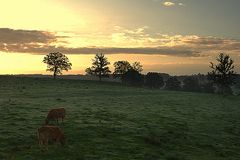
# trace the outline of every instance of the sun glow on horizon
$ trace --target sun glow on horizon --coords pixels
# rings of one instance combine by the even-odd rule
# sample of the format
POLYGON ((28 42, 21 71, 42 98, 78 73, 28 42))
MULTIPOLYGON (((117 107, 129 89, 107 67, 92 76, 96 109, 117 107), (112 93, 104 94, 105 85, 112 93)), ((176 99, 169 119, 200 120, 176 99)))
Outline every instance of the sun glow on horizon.
MULTIPOLYGON (((46 65, 42 63, 43 55, 52 52, 59 51, 68 56, 73 65, 72 70, 63 74, 84 74, 84 70, 91 65, 91 60, 98 51, 104 52, 111 63, 120 60, 126 60, 130 62, 140 61, 144 68, 144 73, 149 71, 164 72, 177 75, 181 74, 206 73, 209 69, 209 62, 214 62, 216 55, 222 52, 231 55, 235 62, 237 71, 239 71, 240 51, 239 25, 238 16, 235 12, 238 10, 228 2, 224 1, 218 4, 211 2, 205 3, 203 1, 194 0, 190 2, 182 1, 140 0, 60 0, 9 0, 5 1, 1 0, 0 9, 0 74, 52 74, 46 71, 46 65), (227 12, 220 18, 210 14, 214 12, 221 15, 222 10, 218 10, 223 6, 227 8, 230 13, 227 12), (202 10, 197 10, 200 6, 205 7, 208 17, 202 15, 202 10), (207 9, 206 4, 213 5, 207 9)), ((234 2, 235 6, 239 6, 238 2, 234 2)))
MULTIPOLYGON (((144 69, 143 73, 154 71, 159 72, 168 73, 172 75, 190 74, 197 73, 207 73, 203 71, 208 68, 208 64, 204 58, 188 58, 188 60, 182 56, 182 58, 167 56, 155 55, 133 54, 105 54, 111 64, 109 66, 112 72, 114 70, 113 63, 119 60, 126 60, 132 63, 138 60, 143 65, 144 69), (191 68, 188 67, 192 66, 191 68), (188 70, 185 69, 189 68, 188 70)), ((46 71, 46 65, 42 62, 44 55, 36 55, 24 53, 6 53, 0 52, 0 66, 1 70, 0 74, 53 74, 46 71)), ((91 66, 92 60, 94 58, 94 54, 66 54, 70 61, 73 65, 71 70, 67 72, 64 71, 63 74, 85 74, 85 69, 91 66)))

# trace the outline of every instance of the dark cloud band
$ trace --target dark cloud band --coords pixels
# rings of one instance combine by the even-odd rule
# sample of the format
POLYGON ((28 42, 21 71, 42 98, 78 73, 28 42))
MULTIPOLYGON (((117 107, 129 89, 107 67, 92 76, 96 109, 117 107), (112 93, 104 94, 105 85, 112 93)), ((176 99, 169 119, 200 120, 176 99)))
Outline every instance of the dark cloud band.
POLYGON ((0 28, 0 43, 11 44, 22 43, 20 44, 37 43, 44 43, 44 44, 53 42, 57 40, 57 37, 52 33, 44 31, 30 30, 17 30, 6 28, 0 28))

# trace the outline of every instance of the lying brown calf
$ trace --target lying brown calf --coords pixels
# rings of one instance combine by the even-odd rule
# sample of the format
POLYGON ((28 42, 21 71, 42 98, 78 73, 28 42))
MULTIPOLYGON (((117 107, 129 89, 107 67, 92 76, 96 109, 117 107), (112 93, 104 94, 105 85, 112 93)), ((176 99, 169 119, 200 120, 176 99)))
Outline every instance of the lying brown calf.
POLYGON ((48 125, 50 120, 57 121, 58 124, 58 119, 61 118, 63 123, 63 119, 64 119, 66 114, 66 110, 63 108, 58 108, 50 110, 45 121, 46 126, 47 125, 47 123, 48 125))
POLYGON ((62 130, 59 127, 55 126, 42 126, 44 127, 38 128, 38 142, 40 146, 44 145, 47 149, 48 143, 50 141, 51 141, 55 143, 61 143, 59 144, 64 145, 65 143, 65 137, 62 130))

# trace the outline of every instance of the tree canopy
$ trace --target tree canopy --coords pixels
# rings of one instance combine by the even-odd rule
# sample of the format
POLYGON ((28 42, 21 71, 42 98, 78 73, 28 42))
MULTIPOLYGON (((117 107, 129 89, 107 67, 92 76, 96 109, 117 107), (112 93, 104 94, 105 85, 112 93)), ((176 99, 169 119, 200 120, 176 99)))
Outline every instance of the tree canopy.
POLYGON ((214 64, 213 62, 210 62, 211 66, 209 67, 213 70, 212 71, 208 73, 208 79, 218 86, 220 90, 220 92, 224 94, 230 91, 230 86, 234 83, 234 79, 236 74, 234 70, 234 64, 233 66, 234 61, 230 58, 230 56, 223 53, 220 53, 216 60, 217 60, 218 64, 214 64))
POLYGON ((100 81, 102 80, 102 77, 108 76, 111 72, 108 66, 110 64, 104 54, 100 53, 99 53, 95 55, 94 59, 92 59, 92 66, 86 69, 85 71, 87 74, 94 75, 98 76, 100 81))
POLYGON ((66 71, 71 70, 71 67, 72 65, 69 60, 68 57, 63 54, 59 52, 54 52, 50 53, 44 57, 43 62, 47 64, 47 71, 53 72, 54 79, 55 78, 57 77, 55 76, 62 74, 63 69, 64 70, 66 71))
POLYGON ((115 67, 114 72, 113 74, 116 75, 121 75, 125 74, 128 70, 132 68, 129 62, 127 61, 118 61, 114 63, 114 69, 115 67))
POLYGON ((166 85, 165 88, 169 90, 181 90, 181 82, 177 79, 178 78, 174 76, 174 77, 167 78, 169 79, 166 81, 166 85))
POLYGON ((163 77, 159 75, 161 74, 154 72, 149 72, 145 77, 145 82, 146 86, 150 87, 151 88, 161 88, 164 84, 163 77))
POLYGON ((184 91, 195 92, 200 92, 201 90, 201 89, 198 78, 191 76, 187 77, 183 80, 183 89, 184 91))
POLYGON ((123 73, 123 82, 129 85, 135 86, 139 86, 142 85, 144 80, 142 75, 137 71, 133 69, 128 70, 124 75, 123 73))
POLYGON ((132 65, 132 69, 138 71, 140 74, 143 70, 143 66, 139 63, 141 62, 134 62, 132 65))

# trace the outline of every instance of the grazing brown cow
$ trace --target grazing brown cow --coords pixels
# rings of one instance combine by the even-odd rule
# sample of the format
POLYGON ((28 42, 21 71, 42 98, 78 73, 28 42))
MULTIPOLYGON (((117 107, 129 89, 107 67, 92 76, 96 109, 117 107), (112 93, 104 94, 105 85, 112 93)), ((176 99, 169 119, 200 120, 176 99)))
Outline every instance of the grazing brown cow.
POLYGON ((61 118, 63 123, 63 119, 64 119, 66 114, 66 110, 63 108, 57 108, 55 109, 50 110, 45 121, 45 124, 48 125, 50 120, 54 120, 57 121, 58 124, 58 119, 61 118))
POLYGON ((51 141, 55 143, 59 143, 63 145, 65 144, 65 137, 62 130, 59 127, 55 126, 44 126, 40 128, 38 128, 38 142, 40 146, 44 145, 46 148, 47 150, 48 146, 48 142, 51 141))

